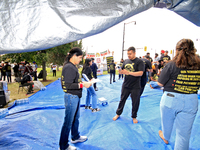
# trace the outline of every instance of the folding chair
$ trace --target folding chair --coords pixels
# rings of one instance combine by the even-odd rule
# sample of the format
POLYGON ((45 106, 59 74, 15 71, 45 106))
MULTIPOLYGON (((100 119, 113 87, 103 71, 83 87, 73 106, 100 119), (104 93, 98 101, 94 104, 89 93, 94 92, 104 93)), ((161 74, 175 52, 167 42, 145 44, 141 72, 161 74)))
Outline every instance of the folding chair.
POLYGON ((16 78, 16 82, 18 82, 19 86, 18 91, 18 95, 21 87, 23 92, 23 88, 27 93, 28 91, 28 87, 27 89, 28 85, 22 85, 21 83, 21 79, 20 78, 16 78))

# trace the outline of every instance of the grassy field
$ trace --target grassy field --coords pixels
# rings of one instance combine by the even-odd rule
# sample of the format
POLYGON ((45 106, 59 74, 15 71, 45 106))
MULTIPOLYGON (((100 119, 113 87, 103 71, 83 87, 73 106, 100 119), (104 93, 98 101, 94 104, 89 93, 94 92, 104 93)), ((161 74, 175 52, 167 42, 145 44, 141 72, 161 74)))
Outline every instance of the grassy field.
MULTIPOLYGON (((38 91, 40 90, 35 90, 33 94, 26 95, 27 92, 24 90, 22 91, 21 87, 18 95, 19 83, 15 82, 11 83, 9 83, 8 86, 8 90, 11 92, 10 97, 10 102, 12 102, 18 99, 28 98, 29 97, 38 91)), ((40 83, 41 81, 44 86, 45 86, 55 81, 59 78, 61 77, 61 68, 60 70, 56 72, 56 77, 53 77, 53 72, 50 71, 50 68, 47 68, 47 81, 43 81, 43 79, 39 79, 40 83)), ((39 73, 42 68, 38 68, 38 73, 39 73)), ((4 107, 5 108, 6 108, 8 104, 4 107)), ((15 78, 14 76, 11 78, 15 78)))
MULTIPOLYGON (((8 90, 11 92, 10 97, 10 101, 9 103, 14 101, 18 99, 28 98, 29 97, 38 91, 40 90, 35 90, 33 94, 26 95, 26 91, 24 90, 22 91, 21 87, 18 95, 19 83, 15 82, 12 83, 9 83, 8 86, 8 90)), ((39 79, 40 83, 41 81, 44 86, 45 86, 57 80, 59 79, 57 78, 61 78, 61 76, 62 68, 59 68, 59 71, 56 71, 56 77, 53 77, 53 72, 51 72, 50 68, 47 68, 47 81, 43 81, 43 79, 39 79)), ((43 68, 38 68, 37 73, 38 71, 38 75, 39 73, 42 69, 43 68)), ((103 73, 104 75, 107 74, 107 71, 104 71, 103 73)), ((7 105, 3 108, 7 108, 8 107, 8 103, 7 105)), ((79 69, 79 72, 81 72, 81 69, 79 69)), ((13 75, 12 78, 15 78, 13 75)), ((116 73, 118 73, 117 71, 116 73)))

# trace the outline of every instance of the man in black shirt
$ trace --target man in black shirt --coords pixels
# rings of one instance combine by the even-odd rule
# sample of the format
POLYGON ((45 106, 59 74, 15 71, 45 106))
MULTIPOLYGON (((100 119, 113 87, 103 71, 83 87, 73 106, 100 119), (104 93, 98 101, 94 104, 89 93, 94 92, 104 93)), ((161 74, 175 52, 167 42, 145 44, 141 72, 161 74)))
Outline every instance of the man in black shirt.
POLYGON ((4 63, 1 63, 0 69, 1 71, 1 80, 5 81, 6 71, 6 67, 5 69, 4 63))
POLYGON ((140 101, 140 90, 141 88, 140 83, 140 79, 144 71, 145 66, 142 60, 136 57, 135 48, 133 47, 129 47, 127 54, 129 59, 125 60, 124 64, 123 62, 122 70, 119 70, 120 75, 121 74, 125 74, 126 75, 122 86, 121 99, 119 103, 118 108, 116 112, 117 115, 113 118, 114 121, 118 119, 122 113, 126 100, 129 96, 131 93, 132 105, 132 113, 133 123, 138 123, 138 120, 136 119, 140 101))
POLYGON ((163 60, 159 60, 158 71, 157 75, 159 76, 160 75, 163 68, 164 68, 164 64, 163 60))
POLYGON ((170 60, 171 59, 169 55, 168 57, 168 51, 165 51, 164 56, 161 57, 161 61, 162 59, 164 63, 168 63, 170 60))
POLYGON ((13 68, 15 79, 15 81, 18 76, 19 78, 19 65, 15 63, 15 66, 13 68))
POLYGON ((10 82, 11 83, 12 82, 11 77, 11 66, 12 65, 8 64, 8 62, 4 62, 7 64, 5 66, 6 70, 6 74, 8 82, 9 83, 10 82))
POLYGON ((111 61, 113 62, 109 64, 110 72, 110 84, 112 84, 112 75, 113 77, 113 82, 115 82, 115 69, 116 63, 115 65, 114 60, 111 61))
POLYGON ((147 80, 147 72, 149 72, 147 71, 152 72, 152 68, 151 63, 149 60, 149 56, 144 57, 146 58, 141 58, 141 59, 143 62, 145 66, 144 72, 142 76, 141 77, 141 87, 140 96, 141 96, 144 90, 147 80))
POLYGON ((152 64, 153 60, 150 56, 150 53, 148 51, 145 57, 148 57, 150 62, 151 62, 152 64))
POLYGON ((33 93, 33 86, 34 84, 32 79, 33 73, 25 75, 24 76, 21 81, 21 84, 24 86, 29 86, 27 94, 29 94, 33 93))
MULTIPOLYGON (((124 60, 122 58, 118 67, 118 69, 121 69, 123 65, 124 60)), ((119 72, 119 79, 122 77, 123 80, 123 74, 120 74, 119 72)))

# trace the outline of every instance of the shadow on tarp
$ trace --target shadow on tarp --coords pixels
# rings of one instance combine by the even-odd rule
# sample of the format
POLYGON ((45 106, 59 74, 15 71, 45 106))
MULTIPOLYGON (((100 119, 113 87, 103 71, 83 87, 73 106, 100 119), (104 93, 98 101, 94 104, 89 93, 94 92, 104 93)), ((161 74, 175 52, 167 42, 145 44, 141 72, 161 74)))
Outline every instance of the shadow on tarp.
MULTIPOLYGON (((158 89, 151 89, 147 83, 145 90, 141 98, 140 106, 138 116, 139 124, 133 124, 131 117, 131 101, 130 96, 127 100, 123 113, 117 121, 112 121, 112 119, 115 115, 116 110, 120 99, 122 80, 118 80, 116 83, 110 84, 108 75, 106 75, 97 77, 103 82, 96 83, 99 89, 97 92, 98 97, 105 97, 108 101, 108 105, 105 106, 99 105, 101 112, 92 113, 91 110, 85 110, 84 107, 80 107, 81 112, 79 129, 81 134, 88 136, 88 140, 85 143, 71 144, 77 147, 78 150, 136 150, 171 150, 174 148, 175 134, 175 130, 173 129, 172 137, 168 146, 158 137, 158 132, 161 128, 160 121, 160 110, 159 105, 162 94, 162 91, 158 89)), ((46 90, 37 92, 29 98, 29 104, 15 106, 9 109, 8 115, 4 118, 0 119, 0 150, 12 149, 17 150, 47 150, 58 149, 59 138, 64 116, 64 94, 61 88, 60 80, 58 80, 48 85, 46 90)), ((200 137, 200 114, 198 111, 194 124, 190 141, 190 150, 196 150, 200 149, 199 141, 200 137)), ((81 100, 81 105, 84 106, 86 95, 86 90, 84 87, 83 92, 83 96, 81 100)))

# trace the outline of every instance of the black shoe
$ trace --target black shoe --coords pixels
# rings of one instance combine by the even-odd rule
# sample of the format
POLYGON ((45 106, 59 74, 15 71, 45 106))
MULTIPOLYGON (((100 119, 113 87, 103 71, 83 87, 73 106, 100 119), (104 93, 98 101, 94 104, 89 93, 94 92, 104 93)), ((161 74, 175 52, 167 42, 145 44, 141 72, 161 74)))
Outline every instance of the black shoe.
POLYGON ((95 91, 98 91, 98 88, 95 88, 95 91))
POLYGON ((112 82, 117 82, 115 80, 112 82))
POLYGON ((27 92, 27 96, 29 94, 32 94, 32 92, 27 92))

